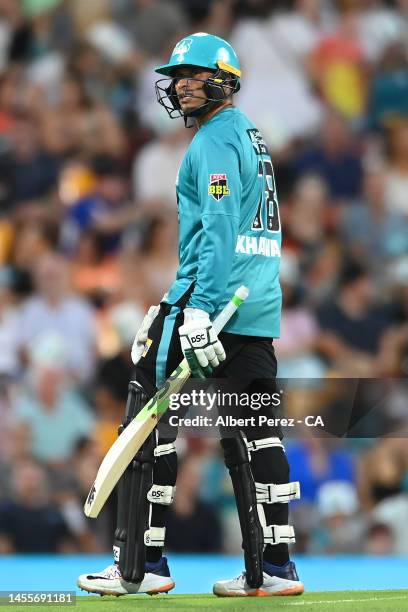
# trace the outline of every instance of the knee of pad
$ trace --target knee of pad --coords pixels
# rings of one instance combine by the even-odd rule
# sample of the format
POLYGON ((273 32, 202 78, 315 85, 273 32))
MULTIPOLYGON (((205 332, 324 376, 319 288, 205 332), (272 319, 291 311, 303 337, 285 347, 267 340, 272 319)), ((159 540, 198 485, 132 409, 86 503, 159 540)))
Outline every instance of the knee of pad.
POLYGON ((247 463, 249 463, 249 458, 247 449, 246 444, 244 440, 241 436, 222 438, 220 442, 224 453, 224 458, 225 464, 228 469, 247 463))
POLYGON ((158 444, 154 450, 154 456, 156 461, 154 470, 152 486, 148 492, 147 497, 150 503, 161 505, 170 505, 173 501, 176 489, 177 465, 177 455, 174 442, 163 444, 158 444))
POLYGON ((123 430, 132 420, 145 405, 148 400, 148 395, 140 384, 136 381, 130 381, 128 388, 128 394, 126 406, 125 415, 121 425, 119 428, 119 435, 123 430))

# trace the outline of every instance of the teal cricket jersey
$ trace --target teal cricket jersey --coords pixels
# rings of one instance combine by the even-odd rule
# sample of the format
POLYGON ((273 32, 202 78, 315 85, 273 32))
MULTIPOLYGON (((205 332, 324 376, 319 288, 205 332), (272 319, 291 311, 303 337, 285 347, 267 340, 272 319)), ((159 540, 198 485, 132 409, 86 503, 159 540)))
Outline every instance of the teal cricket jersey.
POLYGON ((228 301, 238 286, 245 285, 249 288, 249 297, 223 330, 242 335, 280 337, 281 291, 279 281, 279 266, 281 250, 281 232, 278 203, 271 159, 264 141, 259 131, 239 109, 231 107, 219 112, 198 130, 187 151, 180 168, 176 183, 179 215, 179 255, 180 263, 176 279, 169 291, 167 303, 174 304, 193 287, 187 306, 205 310, 213 319, 228 301))

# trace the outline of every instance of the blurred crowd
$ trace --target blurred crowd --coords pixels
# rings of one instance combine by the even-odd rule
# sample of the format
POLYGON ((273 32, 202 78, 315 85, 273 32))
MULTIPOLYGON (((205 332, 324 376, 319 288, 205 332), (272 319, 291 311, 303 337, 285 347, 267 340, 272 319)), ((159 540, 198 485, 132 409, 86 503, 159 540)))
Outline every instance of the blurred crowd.
MULTIPOLYGON (((235 101, 261 129, 273 157, 284 235, 281 279, 284 299, 281 338, 275 342, 280 377, 312 380, 326 377, 407 378, 408 367, 408 0, 0 0, 0 553, 102 551, 110 549, 115 502, 114 497, 97 522, 86 521, 81 508, 102 456, 116 437, 132 372, 130 344, 148 306, 159 302, 177 271, 177 211, 174 184, 179 164, 195 131, 170 118, 155 101, 153 67, 166 61, 176 41, 189 32, 207 31, 229 39, 243 63, 242 89, 235 101)), ((292 505, 292 520, 297 530, 297 551, 312 553, 365 552, 375 554, 407 553, 408 487, 408 446, 402 437, 353 441, 306 436, 286 443, 293 479, 302 480, 302 499, 292 505)), ((168 531, 168 549, 176 551, 241 551, 231 486, 222 464, 217 440, 180 439, 180 473, 168 531)), ((389 408, 388 418, 408 421, 406 386, 389 408)), ((319 383, 308 390, 308 404, 317 406, 319 383)))

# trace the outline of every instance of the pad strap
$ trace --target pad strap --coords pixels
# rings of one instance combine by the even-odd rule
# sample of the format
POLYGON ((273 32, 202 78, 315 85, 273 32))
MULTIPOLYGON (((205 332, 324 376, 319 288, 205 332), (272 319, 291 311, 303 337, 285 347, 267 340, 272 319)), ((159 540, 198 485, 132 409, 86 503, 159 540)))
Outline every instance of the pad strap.
POLYGON ((275 503, 287 503, 293 500, 300 498, 300 483, 298 481, 282 484, 267 484, 255 482, 257 504, 264 503, 270 504, 275 503))
POLYGON ((155 447, 154 452, 154 456, 157 457, 175 452, 176 452, 176 447, 174 442, 173 442, 166 444, 162 444, 155 447))
POLYGON ((263 529, 264 541, 264 547, 268 544, 274 545, 283 543, 284 544, 295 542, 294 528, 290 525, 267 525, 264 510, 262 504, 257 504, 257 508, 259 519, 263 529))
POLYGON ((144 538, 144 542, 146 546, 163 547, 165 540, 165 535, 166 527, 152 527, 145 531, 144 538))
POLYGON ((253 452, 259 450, 272 447, 280 447, 284 449, 283 445, 281 441, 278 437, 263 438, 265 439, 254 440, 250 441, 246 440, 246 444, 248 452, 253 452))
POLYGON ((264 540, 265 544, 269 544, 274 545, 283 543, 287 544, 295 542, 295 537, 294 530, 293 526, 289 525, 269 525, 263 527, 264 531, 264 540))
POLYGON ((147 494, 147 499, 152 503, 164 505, 169 505, 173 502, 176 489, 177 488, 172 486, 166 485, 159 485, 153 484, 147 494))

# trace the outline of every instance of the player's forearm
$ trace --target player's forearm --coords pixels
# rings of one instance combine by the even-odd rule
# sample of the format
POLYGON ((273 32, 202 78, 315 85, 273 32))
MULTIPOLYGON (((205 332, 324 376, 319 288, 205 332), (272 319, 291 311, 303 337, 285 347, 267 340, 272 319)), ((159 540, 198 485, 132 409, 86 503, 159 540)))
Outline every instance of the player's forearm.
POLYGON ((206 311, 211 315, 225 296, 232 268, 238 231, 238 219, 232 216, 222 215, 203 215, 203 232, 200 247, 200 257, 195 286, 187 306, 192 308, 196 308, 206 311))

